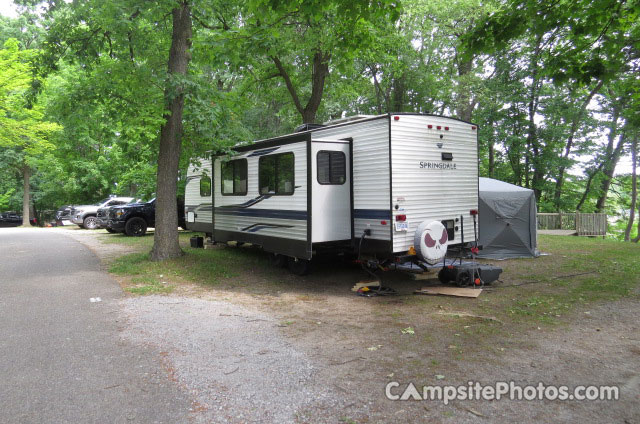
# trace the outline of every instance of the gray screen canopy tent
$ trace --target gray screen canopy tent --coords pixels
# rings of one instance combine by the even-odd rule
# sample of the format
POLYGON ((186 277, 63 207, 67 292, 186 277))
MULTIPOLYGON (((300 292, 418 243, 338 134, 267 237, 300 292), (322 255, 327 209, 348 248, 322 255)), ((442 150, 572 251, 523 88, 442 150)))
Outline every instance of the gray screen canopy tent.
POLYGON ((479 244, 483 247, 480 251, 479 257, 495 259, 503 259, 539 256, 537 248, 536 216, 537 212, 535 196, 533 190, 528 189, 497 180, 480 177, 479 182, 479 244))

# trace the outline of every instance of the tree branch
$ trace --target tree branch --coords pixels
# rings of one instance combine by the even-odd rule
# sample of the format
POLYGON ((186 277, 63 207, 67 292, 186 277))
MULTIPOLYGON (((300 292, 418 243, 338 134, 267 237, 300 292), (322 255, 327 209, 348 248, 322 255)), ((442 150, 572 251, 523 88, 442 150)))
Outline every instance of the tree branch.
POLYGON ((304 109, 300 101, 297 93, 290 78, 288 73, 284 68, 279 58, 275 56, 271 56, 271 58, 283 79, 284 79, 286 86, 293 100, 295 106, 298 111, 301 115, 304 114, 304 109))

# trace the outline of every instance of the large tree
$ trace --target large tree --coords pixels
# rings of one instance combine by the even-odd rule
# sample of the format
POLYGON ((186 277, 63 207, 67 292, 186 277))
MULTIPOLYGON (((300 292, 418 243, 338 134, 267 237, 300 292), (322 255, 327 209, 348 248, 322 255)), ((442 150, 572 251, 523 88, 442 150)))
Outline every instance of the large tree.
POLYGON ((166 111, 164 115, 165 120, 161 129, 158 159, 156 214, 156 228, 152 253, 152 260, 163 260, 179 256, 181 252, 178 239, 178 219, 176 206, 177 182, 183 127, 182 120, 185 97, 184 86, 186 80, 190 55, 189 51, 191 43, 192 30, 191 7, 189 1, 185 0, 175 6, 172 12, 172 39, 169 53, 167 81, 165 87, 165 103, 166 111))
POLYGON ((19 43, 16 39, 8 39, 0 51, 0 149, 10 150, 12 154, 4 156, 13 159, 9 162, 22 177, 23 183, 23 225, 29 225, 31 207, 30 192, 30 180, 33 167, 37 158, 54 147, 49 140, 50 136, 58 130, 58 126, 44 120, 41 107, 33 102, 28 96, 32 81, 32 75, 31 62, 34 56, 34 52, 29 50, 20 50, 19 43))

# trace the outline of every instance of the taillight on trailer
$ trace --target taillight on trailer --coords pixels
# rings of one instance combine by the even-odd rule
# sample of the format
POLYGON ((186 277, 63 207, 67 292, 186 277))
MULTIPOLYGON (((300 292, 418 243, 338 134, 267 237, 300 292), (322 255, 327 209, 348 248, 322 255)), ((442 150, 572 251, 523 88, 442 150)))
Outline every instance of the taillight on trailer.
POLYGON ((383 220, 379 223, 382 225, 387 225, 387 221, 385 220, 383 220))
POLYGON ((476 130, 478 128, 476 126, 472 126, 471 128, 472 130, 476 130))
POLYGON ((427 129, 432 129, 433 127, 432 123, 431 125, 430 123, 427 127, 429 128, 427 129))
POLYGON ((473 215, 478 215, 478 211, 477 209, 474 209, 470 210, 470 215, 475 216, 473 215))
POLYGON ((394 120, 398 121, 400 118, 399 116, 394 116, 394 120))
POLYGON ((449 127, 447 125, 445 128, 446 131, 449 131, 449 127))
POLYGON ((404 214, 399 214, 401 215, 396 215, 396 221, 401 222, 405 222, 406 220, 406 215, 404 214))
POLYGON ((441 130, 443 128, 439 125, 435 128, 437 128, 437 130, 441 130))

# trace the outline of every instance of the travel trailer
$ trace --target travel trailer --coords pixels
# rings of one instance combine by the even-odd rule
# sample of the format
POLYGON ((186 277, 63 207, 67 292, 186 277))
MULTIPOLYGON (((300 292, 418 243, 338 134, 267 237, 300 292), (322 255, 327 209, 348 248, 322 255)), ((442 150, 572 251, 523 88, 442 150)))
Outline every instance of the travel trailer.
POLYGON ((478 207, 478 183, 477 128, 475 124, 443 116, 403 113, 393 113, 377 116, 353 117, 315 126, 307 126, 299 132, 235 147, 232 154, 198 160, 189 168, 185 196, 185 212, 188 229, 206 233, 215 242, 243 242, 261 246, 278 263, 287 262, 294 273, 305 273, 312 258, 324 252, 347 252, 382 259, 414 256, 429 263, 442 261, 448 246, 473 246, 476 240, 475 219, 478 207))

